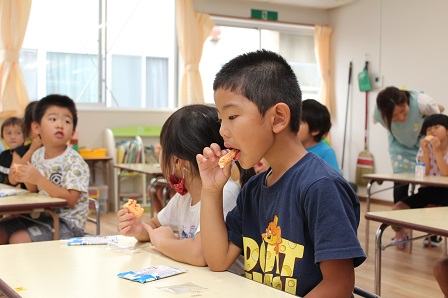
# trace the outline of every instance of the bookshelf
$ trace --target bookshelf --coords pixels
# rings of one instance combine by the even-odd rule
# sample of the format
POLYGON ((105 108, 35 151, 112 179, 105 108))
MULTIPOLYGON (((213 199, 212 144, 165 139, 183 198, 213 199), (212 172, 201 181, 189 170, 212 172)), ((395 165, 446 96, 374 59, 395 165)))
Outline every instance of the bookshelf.
MULTIPOLYGON (((161 127, 155 126, 129 126, 110 129, 105 129, 104 140, 105 147, 109 155, 113 157, 113 165, 123 163, 139 163, 154 162, 158 163, 158 159, 154 156, 146 152, 143 138, 153 144, 159 142, 159 138, 161 127)), ((121 199, 128 199, 122 194, 127 193, 132 197, 139 200, 143 206, 149 206, 150 202, 146 190, 148 184, 147 175, 135 172, 130 172, 114 170, 113 204, 121 204, 121 199)))

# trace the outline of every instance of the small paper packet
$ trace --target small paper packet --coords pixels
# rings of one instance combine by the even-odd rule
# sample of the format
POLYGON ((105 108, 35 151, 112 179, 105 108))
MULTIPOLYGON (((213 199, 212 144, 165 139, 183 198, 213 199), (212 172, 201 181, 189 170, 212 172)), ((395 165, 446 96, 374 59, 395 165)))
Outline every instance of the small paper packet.
POLYGON ((27 192, 26 190, 22 189, 16 189, 18 188, 11 189, 7 188, 9 189, 0 189, 0 197, 3 197, 16 195, 21 194, 27 192))
POLYGON ((194 293, 198 294, 203 292, 208 289, 189 282, 187 283, 181 284, 168 286, 162 287, 157 287, 158 289, 169 292, 175 294, 194 293))
POLYGON ((187 272, 187 270, 172 267, 163 265, 158 265, 135 271, 129 271, 120 273, 116 276, 126 279, 137 282, 144 283, 164 278, 187 272))
POLYGON ((118 237, 116 236, 94 236, 90 237, 80 237, 70 238, 67 243, 68 246, 83 245, 106 245, 110 243, 117 243, 118 241, 118 237))

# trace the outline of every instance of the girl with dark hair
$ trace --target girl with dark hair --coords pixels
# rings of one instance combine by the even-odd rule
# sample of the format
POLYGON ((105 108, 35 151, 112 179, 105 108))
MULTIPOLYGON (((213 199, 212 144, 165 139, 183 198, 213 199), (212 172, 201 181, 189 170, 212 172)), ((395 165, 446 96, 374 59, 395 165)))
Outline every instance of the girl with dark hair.
MULTIPOLYGON (((443 114, 434 114, 426 118, 423 124, 422 131, 426 136, 420 140, 420 148, 417 154, 417 161, 426 164, 425 175, 438 176, 448 176, 448 116, 443 114)), ((416 193, 398 202, 394 205, 393 210, 421 208, 431 205, 440 206, 448 206, 448 188, 431 186, 421 186, 416 193)), ((395 237, 395 241, 401 241, 407 238, 407 233, 400 227, 391 226, 396 233, 395 237)), ((430 241, 432 245, 439 245, 437 238, 431 237, 431 239, 425 238, 424 245, 428 246, 430 241)), ((406 246, 407 242, 402 242, 397 247, 403 250, 406 246)))
MULTIPOLYGON (((219 132, 220 124, 216 108, 205 105, 189 105, 181 108, 172 114, 163 125, 160 137, 160 141, 162 149, 159 158, 162 171, 173 189, 177 192, 159 213, 147 223, 143 223, 141 218, 137 218, 125 208, 118 212, 118 223, 120 234, 134 237, 140 241, 151 241, 154 247, 167 256, 178 261, 198 266, 207 266, 202 250, 200 229, 199 224, 202 183, 196 159, 196 155, 201 152, 204 147, 211 143, 217 143, 224 147, 224 141, 219 132), (174 226, 177 231, 172 231, 174 226)), ((225 216, 236 204, 236 199, 240 190, 240 184, 230 178, 224 189, 223 210, 225 216)), ((234 272, 243 273, 242 267, 231 270, 234 272)), ((241 169, 242 173, 241 177, 247 178, 245 170, 241 169)))

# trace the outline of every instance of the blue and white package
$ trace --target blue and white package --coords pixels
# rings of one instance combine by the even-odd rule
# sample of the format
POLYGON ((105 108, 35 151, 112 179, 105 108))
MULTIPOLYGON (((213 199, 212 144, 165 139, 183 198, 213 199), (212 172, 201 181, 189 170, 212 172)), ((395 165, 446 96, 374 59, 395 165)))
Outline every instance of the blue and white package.
POLYGON ((117 243, 118 241, 118 237, 116 236, 94 236, 90 237, 80 237, 70 238, 67 243, 68 246, 83 245, 106 245, 110 243, 117 243))
POLYGON ((135 271, 129 271, 120 273, 116 276, 126 279, 137 282, 144 283, 156 280, 175 275, 187 272, 187 270, 171 267, 163 265, 158 265, 135 271))

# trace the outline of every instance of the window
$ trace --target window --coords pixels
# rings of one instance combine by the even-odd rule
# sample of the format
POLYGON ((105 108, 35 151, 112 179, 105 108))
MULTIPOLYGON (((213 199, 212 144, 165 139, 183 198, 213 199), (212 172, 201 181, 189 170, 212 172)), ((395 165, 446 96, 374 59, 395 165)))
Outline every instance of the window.
MULTIPOLYGON (((29 21, 19 61, 21 65, 31 100, 39 99, 50 93, 59 93, 68 95, 81 105, 98 105, 111 108, 173 108, 177 106, 178 86, 183 68, 177 48, 175 30, 175 0, 160 1, 156 0, 40 0, 33 2, 29 21)), ((217 25, 204 45, 200 67, 203 83, 205 100, 208 104, 213 102, 212 86, 215 75, 223 64, 241 53, 263 48, 275 51, 284 56, 297 74, 304 98, 317 98, 318 89, 320 82, 319 70, 314 55, 313 27, 308 27, 278 23, 218 17, 211 17, 217 25)))
POLYGON ((279 23, 275 24, 264 22, 242 20, 219 17, 214 17, 213 19, 217 25, 213 30, 206 42, 204 44, 203 54, 200 65, 200 70, 203 80, 205 101, 208 103, 213 103, 213 81, 216 74, 225 63, 236 56, 245 52, 251 51, 263 48, 276 52, 283 56, 291 66, 297 77, 303 93, 303 99, 313 98, 317 100, 320 83, 320 74, 314 52, 314 28, 295 25, 283 24, 279 23))
POLYGON ((177 95, 175 86, 177 82, 177 54, 175 32, 175 0, 160 1, 156 0, 63 0, 40 0, 33 2, 27 29, 19 61, 21 65, 31 100, 38 99, 50 93, 66 94, 80 104, 100 104, 107 107, 134 108, 161 108, 174 107, 177 95))

